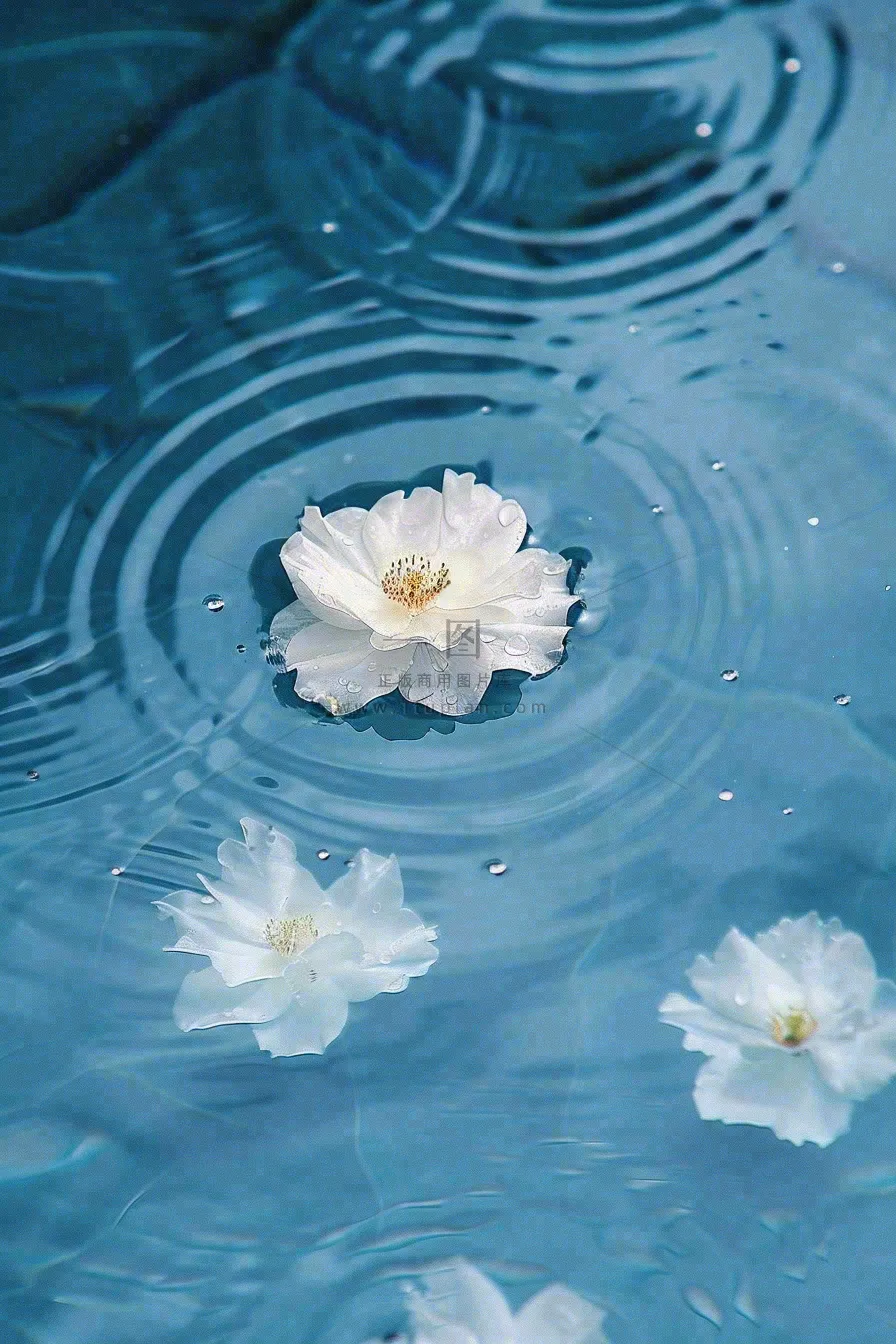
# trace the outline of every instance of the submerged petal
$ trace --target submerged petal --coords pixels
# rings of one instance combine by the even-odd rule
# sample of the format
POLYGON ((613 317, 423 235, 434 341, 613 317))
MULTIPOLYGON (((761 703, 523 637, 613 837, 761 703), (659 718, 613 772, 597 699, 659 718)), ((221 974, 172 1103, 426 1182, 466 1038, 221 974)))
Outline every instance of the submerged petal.
POLYGON ((290 993, 282 978, 272 979, 231 987, 226 984, 214 968, 207 967, 186 975, 175 1001, 174 1016, 176 1024, 184 1031, 209 1028, 217 1025, 243 1023, 252 1024, 270 1020, 282 1013, 290 1001, 290 993))
POLYGON ((800 1145, 808 1141, 824 1147, 848 1130, 852 1108, 850 1101, 827 1086, 817 1069, 810 1053, 747 1049, 740 1054, 719 1056, 704 1063, 698 1072, 694 1090, 694 1098, 698 1114, 704 1119, 769 1127, 781 1139, 800 1145))
POLYGON ((526 1302, 517 1314, 515 1320, 515 1344, 607 1344, 607 1339, 601 1327, 607 1314, 576 1293, 558 1283, 545 1289, 526 1302))
POLYGON ((348 1013, 348 1002, 335 984, 325 980, 308 988, 306 992, 291 1001, 284 1012, 272 1020, 252 1027, 260 1048, 269 1051, 272 1056, 293 1056, 306 1053, 322 1054, 326 1048, 340 1033, 346 1024, 348 1013))

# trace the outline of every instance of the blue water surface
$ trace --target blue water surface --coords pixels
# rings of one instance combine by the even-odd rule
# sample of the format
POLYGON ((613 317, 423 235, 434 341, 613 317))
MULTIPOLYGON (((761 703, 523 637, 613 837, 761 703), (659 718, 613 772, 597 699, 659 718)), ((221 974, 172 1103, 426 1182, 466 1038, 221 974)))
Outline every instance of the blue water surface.
POLYGON ((857 1106, 851 1131, 829 1148, 795 1147, 760 1129, 700 1122, 690 1097, 697 1060, 657 1018, 657 1003, 733 923, 752 935, 786 915, 838 915, 868 941, 881 975, 894 975, 896 342, 895 26, 886 0, 756 3, 745 0, 524 0, 293 4, 60 0, 0 15, 4 141, 0 147, 0 414, 4 449, 2 615, 3 1110, 0 1119, 0 1338, 16 1344, 358 1344, 404 1328, 401 1283, 438 1260, 463 1254, 495 1277, 514 1305, 558 1279, 605 1308, 612 1344, 881 1344, 896 1337, 896 1084, 857 1106), (330 509, 439 477, 444 466, 473 471, 525 507, 536 543, 576 559, 586 605, 559 670, 539 681, 502 680, 469 722, 389 710, 334 720, 303 705, 263 653, 271 615, 291 598, 276 552, 309 501, 330 509), (400 857, 409 905, 440 928, 441 960, 405 992, 358 1005, 326 1056, 270 1060, 244 1026, 181 1035, 171 1008, 188 959, 168 954, 151 900, 216 871, 215 848, 247 815, 278 825, 323 883, 362 845, 400 857))

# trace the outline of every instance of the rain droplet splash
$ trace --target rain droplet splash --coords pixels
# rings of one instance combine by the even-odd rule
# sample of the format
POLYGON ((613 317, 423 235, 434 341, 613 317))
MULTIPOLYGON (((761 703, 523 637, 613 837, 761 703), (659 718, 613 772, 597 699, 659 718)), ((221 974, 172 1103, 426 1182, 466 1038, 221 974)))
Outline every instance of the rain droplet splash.
POLYGON ((203 603, 206 609, 213 613, 217 613, 223 610, 225 606, 224 598, 217 594, 209 594, 204 598, 203 603))

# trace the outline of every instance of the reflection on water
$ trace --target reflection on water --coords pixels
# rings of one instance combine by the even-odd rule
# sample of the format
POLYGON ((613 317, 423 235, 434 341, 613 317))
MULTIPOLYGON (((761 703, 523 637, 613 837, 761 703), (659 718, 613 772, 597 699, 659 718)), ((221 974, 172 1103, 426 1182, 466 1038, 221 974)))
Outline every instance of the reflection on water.
POLYGON ((850 1132, 826 1150, 780 1144, 769 1132, 699 1122, 690 1099, 695 1065, 657 1021, 658 1001, 733 923, 750 933, 814 909, 863 935, 882 975, 893 975, 893 586, 894 398, 891 42, 880 0, 824 13, 802 3, 333 4, 310 16, 251 4, 96 9, 98 28, 53 8, 1 34, 14 145, 33 126, 35 151, 14 156, 0 250, 5 571, 0 585, 6 1112, 0 1120, 3 1316, 10 1337, 39 1341, 355 1344, 407 1328, 402 1283, 418 1271, 460 1255, 497 1281, 513 1309, 559 1281, 603 1309, 608 1339, 673 1344, 707 1336, 879 1344, 893 1328, 893 1087, 858 1106, 850 1132), (512 673, 475 715, 456 721, 402 711, 336 720, 303 707, 264 654, 272 614, 292 598, 275 556, 309 502, 329 510, 427 480, 446 466, 474 472, 525 509, 533 544, 575 561, 585 605, 557 671, 536 681, 512 673), (288 831, 306 868, 337 871, 361 847, 399 855, 409 906, 440 929, 440 962, 408 992, 353 1006, 351 1027, 322 1058, 267 1059, 244 1026, 181 1035, 170 1012, 184 969, 165 956, 151 901, 213 869, 216 845, 248 814, 288 831), (117 147, 123 108, 140 110, 147 133, 117 147))

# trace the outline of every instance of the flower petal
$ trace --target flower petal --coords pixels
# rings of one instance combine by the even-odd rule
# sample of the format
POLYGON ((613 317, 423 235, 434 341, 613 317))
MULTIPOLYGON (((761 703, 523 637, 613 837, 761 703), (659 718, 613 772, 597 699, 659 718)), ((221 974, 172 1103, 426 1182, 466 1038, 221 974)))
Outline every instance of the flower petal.
POLYGON ((601 1327, 606 1313, 563 1285, 555 1284, 545 1289, 526 1302, 515 1318, 515 1344, 607 1344, 607 1339, 601 1327))
MULTIPOLYGON (((179 935, 178 942, 164 950, 177 951, 207 956, 226 985, 233 986, 281 975, 282 958, 264 942, 259 928, 258 941, 254 942, 232 929, 230 925, 221 919, 198 913, 194 908, 186 909, 165 901, 155 903, 164 914, 173 918, 179 935)), ((176 897, 194 893, 174 893, 176 897)))
POLYGON ((396 856, 385 859, 365 849, 355 855, 352 868, 327 891, 326 896, 340 916, 344 928, 363 943, 364 965, 349 998, 353 1001, 380 992, 398 992, 406 987, 408 979, 423 975, 438 957, 438 950, 432 946, 436 931, 425 925, 413 911, 403 905, 403 888, 396 856), (361 989, 375 984, 377 988, 361 994, 361 989))
POLYGON ((329 981, 324 980, 317 983, 300 996, 292 1000, 282 1014, 272 1020, 252 1027, 260 1048, 269 1051, 272 1056, 293 1056, 306 1053, 322 1054, 328 1045, 339 1035, 346 1023, 348 1014, 348 1002, 336 986, 329 981))
MULTIPOLYGON (((753 1027, 718 1014, 704 1004, 695 1002, 678 993, 669 993, 659 1007, 659 1016, 664 1023, 682 1029, 685 1033, 682 1047, 691 1051, 700 1051, 707 1055, 712 1056, 737 1052, 742 1045, 762 1045, 768 1035, 753 1027)), ((768 1044, 775 1049, 773 1042, 769 1039, 768 1044)))
POLYGON ((806 1140, 825 1147, 848 1129, 852 1110, 851 1102, 827 1086, 808 1052, 787 1053, 783 1051, 747 1049, 743 1053, 716 1057, 705 1062, 698 1072, 694 1090, 696 1108, 702 1119, 770 1127, 777 1137, 801 1146, 806 1140))
POLYGON ((411 1316, 417 1336, 437 1344, 510 1344, 514 1344, 514 1324, 512 1314, 501 1292, 492 1281, 466 1260, 459 1259, 423 1277, 423 1292, 412 1291, 409 1302, 411 1316))
POLYGON ((767 1032, 772 1015, 804 1001, 805 996, 796 977, 735 928, 726 933, 711 959, 699 955, 687 974, 694 988, 707 1005, 723 1017, 767 1032))
POLYGON ((323 618, 339 626, 355 626, 358 621, 372 628, 382 628, 390 623, 396 627, 409 615, 387 598, 380 586, 381 572, 372 567, 369 558, 363 555, 363 545, 347 547, 341 539, 331 533, 318 509, 305 509, 301 523, 301 530, 288 538, 280 552, 281 560, 298 598, 317 613, 324 609, 328 614, 323 618), (356 562, 360 556, 362 564, 356 562))
POLYGON ((406 497, 401 489, 383 496, 373 505, 364 522, 362 532, 364 544, 380 579, 395 559, 413 554, 431 557, 439 552, 442 526, 443 506, 442 495, 430 487, 417 487, 406 497))
POLYGON ((448 557, 454 552, 465 550, 474 552, 481 557, 483 572, 490 573, 506 563, 519 550, 527 530, 526 514, 516 500, 504 498, 485 483, 477 483, 473 473, 457 474, 449 469, 444 472, 442 487, 444 522, 441 544, 443 553, 448 557))
POLYGON ((767 932, 757 935, 756 944, 762 951, 784 967, 809 989, 809 1006, 822 1015, 832 1011, 867 1010, 872 1002, 877 984, 876 966, 866 943, 858 934, 845 931, 839 918, 824 922, 813 912, 795 920, 786 917, 767 932))
POLYGON ((297 671, 296 691, 302 698, 311 699, 323 705, 333 713, 349 713, 361 708, 377 697, 389 694, 409 667, 414 654, 415 645, 391 646, 384 650, 372 647, 367 629, 360 632, 339 630, 319 622, 299 633, 289 645, 285 657, 287 669, 297 671))
POLYGON ((480 645, 479 655, 463 654, 454 650, 448 655, 426 644, 419 644, 416 649, 410 671, 410 685, 400 687, 402 697, 414 703, 423 703, 435 711, 450 716, 466 715, 476 709, 489 685, 492 673, 491 645, 480 645))
POLYGON ((298 903, 305 910, 313 909, 322 897, 321 889, 310 872, 296 863, 295 846, 289 838, 275 828, 245 817, 240 823, 245 839, 245 844, 227 839, 218 847, 218 857, 223 873, 223 880, 212 882, 202 879, 207 889, 221 900, 229 899, 257 909, 262 922, 271 917, 279 917, 290 903, 298 903))
POLYGON ((855 1028, 848 1034, 837 1037, 820 1031, 809 1040, 807 1046, 827 1084, 853 1101, 864 1099, 890 1082, 896 1074, 896 985, 886 980, 880 980, 869 1024, 855 1028))
POLYGON ((280 977, 230 988, 213 968, 208 967, 186 975, 174 1004, 174 1019, 180 1030, 187 1031, 226 1024, 263 1022, 274 1018, 284 1011, 290 1000, 289 990, 280 977))

